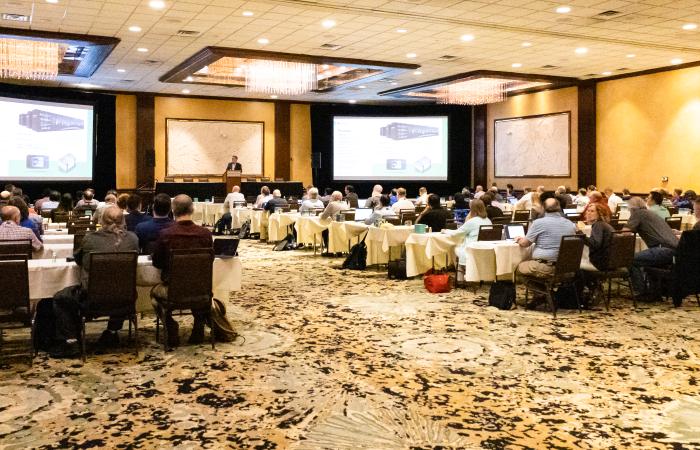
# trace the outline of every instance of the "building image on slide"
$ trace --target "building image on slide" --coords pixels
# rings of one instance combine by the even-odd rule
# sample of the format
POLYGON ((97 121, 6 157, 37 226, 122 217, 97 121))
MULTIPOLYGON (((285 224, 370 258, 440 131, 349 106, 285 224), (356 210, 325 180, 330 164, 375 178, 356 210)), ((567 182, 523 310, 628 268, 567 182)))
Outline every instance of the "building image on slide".
POLYGON ((84 121, 80 119, 44 111, 38 109, 34 109, 24 114, 19 114, 19 124, 37 132, 63 131, 72 130, 80 130, 84 129, 84 121))
POLYGON ((439 129, 435 127, 392 122, 386 126, 380 128, 380 135, 395 140, 400 140, 411 139, 434 136, 439 136, 439 129))

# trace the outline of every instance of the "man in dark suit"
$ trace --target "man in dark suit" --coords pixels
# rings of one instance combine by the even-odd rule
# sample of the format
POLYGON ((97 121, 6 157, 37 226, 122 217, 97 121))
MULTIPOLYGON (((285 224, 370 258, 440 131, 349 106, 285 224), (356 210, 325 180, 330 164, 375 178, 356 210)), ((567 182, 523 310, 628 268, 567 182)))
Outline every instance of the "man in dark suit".
POLYGON ((228 171, 232 170, 237 171, 242 171, 242 166, 241 164, 237 162, 239 158, 235 155, 232 156, 232 161, 228 164, 226 170, 228 171))

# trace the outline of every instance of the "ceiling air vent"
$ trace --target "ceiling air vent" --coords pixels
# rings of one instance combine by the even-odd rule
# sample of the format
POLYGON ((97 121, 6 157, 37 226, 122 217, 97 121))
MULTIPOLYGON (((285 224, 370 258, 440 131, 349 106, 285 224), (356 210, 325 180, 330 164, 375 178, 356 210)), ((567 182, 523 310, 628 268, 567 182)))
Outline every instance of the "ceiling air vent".
POLYGON ((29 22, 30 18, 30 16, 26 15, 10 13, 4 13, 3 12, 2 17, 3 20, 19 22, 29 22))
POLYGON ((201 35, 202 33, 199 31, 182 29, 177 31, 176 35, 178 36, 185 37, 196 37, 201 35))
POLYGON ((541 66, 540 69, 547 70, 557 69, 561 67, 560 66, 550 65, 543 65, 545 66, 541 66))
POLYGON ((629 70, 629 68, 623 67, 624 68, 619 68, 615 70, 617 71, 625 71, 629 70))
POLYGON ((624 14, 620 11, 612 10, 607 10, 591 17, 594 19, 603 20, 607 20, 615 18, 623 15, 624 14))
POLYGON ((149 65, 155 65, 160 64, 163 62, 156 60, 148 60, 144 61, 144 64, 149 65))
POLYGON ((337 50, 341 48, 342 48, 342 46, 337 44, 333 44, 327 43, 320 46, 321 49, 330 50, 337 50))
POLYGON ((444 55, 437 58, 438 61, 454 61, 460 58, 458 56, 450 55, 444 55))

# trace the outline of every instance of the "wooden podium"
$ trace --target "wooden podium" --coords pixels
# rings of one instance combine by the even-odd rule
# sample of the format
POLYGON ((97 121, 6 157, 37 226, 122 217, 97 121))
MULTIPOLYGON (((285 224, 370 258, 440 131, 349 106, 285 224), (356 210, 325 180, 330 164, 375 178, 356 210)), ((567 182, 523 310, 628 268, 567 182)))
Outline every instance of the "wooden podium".
POLYGON ((232 190, 233 186, 237 185, 240 186, 241 180, 241 171, 233 170, 228 170, 223 175, 226 186, 226 191, 228 195, 232 190))

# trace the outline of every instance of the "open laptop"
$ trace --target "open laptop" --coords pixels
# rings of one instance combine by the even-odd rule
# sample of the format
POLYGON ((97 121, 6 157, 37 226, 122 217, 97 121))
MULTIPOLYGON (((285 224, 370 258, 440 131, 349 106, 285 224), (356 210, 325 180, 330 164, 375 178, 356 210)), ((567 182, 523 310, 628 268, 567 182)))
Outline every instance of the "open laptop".
POLYGON ((364 222, 366 219, 370 217, 373 211, 371 208, 357 208, 355 211, 355 221, 360 221, 364 222))
POLYGON ((228 259, 233 257, 238 256, 237 251, 240 239, 236 238, 223 237, 216 237, 213 242, 214 253, 217 258, 228 259))
POLYGON ((566 208, 562 210, 565 215, 574 214, 578 214, 578 212, 576 208, 566 208))
POLYGON ((521 224, 505 224, 505 229, 506 239, 513 240, 517 237, 523 237, 526 235, 524 226, 521 224))

